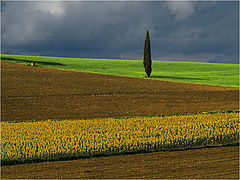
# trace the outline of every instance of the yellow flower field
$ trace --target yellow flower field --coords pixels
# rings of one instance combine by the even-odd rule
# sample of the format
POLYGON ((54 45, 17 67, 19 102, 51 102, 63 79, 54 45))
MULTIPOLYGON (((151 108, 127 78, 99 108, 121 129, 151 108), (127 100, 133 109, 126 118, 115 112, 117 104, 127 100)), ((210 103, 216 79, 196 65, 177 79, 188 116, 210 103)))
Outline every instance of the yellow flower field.
POLYGON ((129 151, 166 149, 172 149, 192 147, 219 144, 230 143, 239 139, 239 113, 216 113, 214 114, 202 114, 175 116, 159 117, 136 117, 124 119, 117 119, 111 118, 87 120, 74 120, 52 121, 11 123, 9 122, 1 122, 1 160, 31 160, 57 157, 69 155, 76 156, 83 156, 96 154, 122 152, 129 151))

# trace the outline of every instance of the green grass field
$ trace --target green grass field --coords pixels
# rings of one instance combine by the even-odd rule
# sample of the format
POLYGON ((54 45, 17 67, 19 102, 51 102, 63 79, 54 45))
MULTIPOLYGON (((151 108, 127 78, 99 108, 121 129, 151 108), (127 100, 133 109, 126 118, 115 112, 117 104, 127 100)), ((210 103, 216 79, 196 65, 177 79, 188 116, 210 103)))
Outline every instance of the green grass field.
POLYGON ((152 61, 152 73, 150 78, 147 77, 144 71, 143 61, 137 60, 127 60, 105 59, 76 58, 51 57, 39 56, 33 56, 11 55, 1 54, 1 59, 6 61, 19 63, 26 64, 30 64, 30 62, 35 62, 36 66, 41 67, 57 68, 60 69, 94 73, 117 75, 122 76, 142 78, 150 79, 159 80, 180 82, 193 83, 213 85, 230 86, 235 87, 239 87, 239 64, 230 64, 208 63, 177 62, 161 61, 152 61))

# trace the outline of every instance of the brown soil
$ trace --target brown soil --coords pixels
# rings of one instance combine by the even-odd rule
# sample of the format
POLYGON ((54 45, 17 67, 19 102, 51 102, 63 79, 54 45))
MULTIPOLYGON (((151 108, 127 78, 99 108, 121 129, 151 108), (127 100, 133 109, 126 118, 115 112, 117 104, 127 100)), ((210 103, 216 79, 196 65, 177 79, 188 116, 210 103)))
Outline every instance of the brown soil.
POLYGON ((107 157, 96 158, 65 161, 52 162, 7 166, 3 166, 1 170, 2 172, 2 178, 7 178, 11 179, 20 178, 34 179, 41 178, 48 179, 52 178, 56 179, 61 178, 69 179, 76 178, 82 179, 105 178, 103 179, 112 178, 140 178, 151 179, 155 178, 174 179, 195 179, 193 178, 202 179, 208 179, 212 178, 217 179, 221 178, 234 179, 239 179, 239 146, 232 146, 228 147, 207 148, 182 151, 164 152, 130 155, 107 157))
POLYGON ((76 119, 102 117, 133 116, 143 115, 144 116, 164 114, 189 113, 218 110, 235 110, 239 109, 239 88, 190 84, 186 83, 179 83, 145 79, 124 77, 76 72, 53 69, 33 67, 1 61, 1 81, 2 85, 1 90, 1 121, 15 121, 54 119, 76 119))

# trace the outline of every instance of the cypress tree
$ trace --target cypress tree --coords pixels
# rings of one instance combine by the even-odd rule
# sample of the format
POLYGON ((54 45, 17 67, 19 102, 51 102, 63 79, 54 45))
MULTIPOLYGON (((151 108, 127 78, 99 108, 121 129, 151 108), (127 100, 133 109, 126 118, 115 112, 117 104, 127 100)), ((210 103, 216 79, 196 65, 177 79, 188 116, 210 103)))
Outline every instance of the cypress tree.
POLYGON ((151 55, 150 42, 149 32, 147 30, 146 36, 144 48, 144 59, 143 63, 145 70, 146 73, 149 78, 152 71, 151 65, 152 65, 151 55))

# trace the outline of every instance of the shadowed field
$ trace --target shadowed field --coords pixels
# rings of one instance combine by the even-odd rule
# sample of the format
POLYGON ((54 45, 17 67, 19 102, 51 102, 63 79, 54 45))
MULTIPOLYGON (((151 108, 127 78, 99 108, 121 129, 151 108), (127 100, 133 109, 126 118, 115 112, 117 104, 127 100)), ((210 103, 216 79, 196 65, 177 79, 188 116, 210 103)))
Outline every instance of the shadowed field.
POLYGON ((63 178, 68 179, 75 178, 82 179, 105 178, 103 179, 112 178, 144 178, 151 179, 156 178, 173 179, 177 178, 190 179, 208 179, 212 178, 217 179, 221 178, 232 179, 239 179, 239 146, 230 146, 228 147, 207 148, 181 151, 163 152, 130 155, 107 157, 85 159, 77 160, 53 162, 29 164, 7 166, 3 166, 1 170, 2 176, 3 179, 28 178, 35 179, 39 178, 50 179, 63 178))
POLYGON ((239 92, 238 88, 180 83, 146 79, 122 77, 109 75, 94 74, 43 68, 26 66, 19 64, 15 64, 1 61, 1 81, 2 85, 1 94, 1 117, 2 121, 20 121, 33 120, 56 119, 75 119, 105 117, 134 116, 147 116, 163 114, 189 113, 219 110, 239 110, 239 92))

